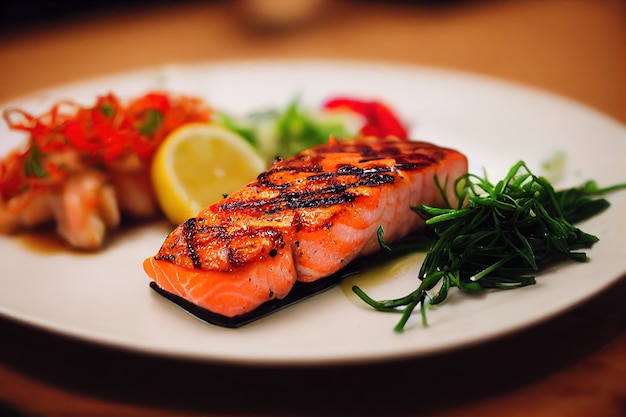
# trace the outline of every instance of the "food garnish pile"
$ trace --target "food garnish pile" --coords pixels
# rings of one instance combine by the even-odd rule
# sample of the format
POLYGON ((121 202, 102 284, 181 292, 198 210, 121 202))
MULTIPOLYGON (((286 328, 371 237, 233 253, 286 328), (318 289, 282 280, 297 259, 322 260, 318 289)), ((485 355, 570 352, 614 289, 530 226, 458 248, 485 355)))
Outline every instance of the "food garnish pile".
POLYGON ((104 242, 107 231, 118 227, 123 215, 136 219, 154 218, 159 211, 150 180, 150 168, 154 153, 173 129, 188 123, 210 121, 213 111, 197 98, 150 93, 124 104, 113 94, 98 97, 93 106, 85 107, 69 101, 58 102, 44 115, 34 116, 20 109, 7 109, 2 113, 10 129, 27 132, 28 136, 26 146, 11 152, 0 161, 0 233, 12 233, 53 222, 59 235, 71 246, 78 249, 93 250, 100 248, 104 242))
POLYGON ((209 323, 236 328, 338 283, 357 268, 355 260, 388 258, 410 251, 427 251, 413 292, 399 299, 376 301, 356 286, 353 291, 375 310, 401 313, 395 330, 401 331, 418 305, 425 325, 427 306, 442 303, 454 287, 466 292, 515 288, 535 284, 535 276, 545 267, 561 261, 587 261, 585 251, 599 239, 573 225, 606 210, 610 203, 602 196, 626 188, 626 183, 602 188, 592 181, 566 190, 555 190, 548 180, 531 172, 522 160, 513 166, 503 180, 493 183, 467 171, 467 158, 460 151, 409 139, 408 128, 389 106, 381 102, 342 97, 331 98, 312 112, 294 99, 285 109, 256 112, 243 117, 223 113, 194 97, 152 92, 124 103, 112 93, 99 97, 91 107, 61 101, 38 117, 18 109, 5 110, 3 115, 10 128, 28 134, 27 144, 0 159, 0 233, 15 233, 54 223, 59 236, 75 249, 96 250, 105 245, 107 232, 118 227, 122 219, 152 219, 163 215, 176 225, 155 254, 143 262, 154 290, 209 323))

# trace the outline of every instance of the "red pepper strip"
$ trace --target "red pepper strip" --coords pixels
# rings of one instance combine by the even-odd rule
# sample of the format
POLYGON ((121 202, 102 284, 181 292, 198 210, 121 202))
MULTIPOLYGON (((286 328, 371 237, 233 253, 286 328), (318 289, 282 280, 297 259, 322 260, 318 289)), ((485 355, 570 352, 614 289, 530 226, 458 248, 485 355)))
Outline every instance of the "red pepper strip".
POLYGON ((394 136, 404 140, 408 140, 408 135, 407 130, 388 106, 378 101, 364 101, 340 97, 328 100, 323 106, 324 109, 332 110, 339 109, 347 109, 361 115, 366 118, 366 124, 360 129, 360 134, 364 136, 373 136, 381 138, 389 136, 394 136))

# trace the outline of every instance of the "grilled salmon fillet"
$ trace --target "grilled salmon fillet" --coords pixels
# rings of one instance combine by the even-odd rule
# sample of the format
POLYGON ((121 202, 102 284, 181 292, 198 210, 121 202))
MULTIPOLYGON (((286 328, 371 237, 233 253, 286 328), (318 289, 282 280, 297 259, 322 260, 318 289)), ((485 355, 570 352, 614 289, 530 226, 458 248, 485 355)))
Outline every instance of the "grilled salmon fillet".
MULTIPOLYGON (((445 203, 433 177, 451 183, 467 171, 467 158, 459 152, 423 142, 373 138, 364 138, 337 141, 331 138, 328 143, 305 151, 291 158, 277 161, 269 170, 260 174, 256 180, 221 201, 202 209, 197 216, 181 224, 168 235, 157 254, 145 260, 143 265, 146 272, 162 290, 177 295, 198 306, 227 317, 234 317, 251 311, 270 300, 285 297, 297 281, 312 282, 337 272, 356 258, 380 250, 376 229, 383 226, 385 242, 393 242, 420 228, 424 222, 410 207, 422 204, 440 206, 445 203)), ((451 186, 448 200, 455 201, 451 186)))

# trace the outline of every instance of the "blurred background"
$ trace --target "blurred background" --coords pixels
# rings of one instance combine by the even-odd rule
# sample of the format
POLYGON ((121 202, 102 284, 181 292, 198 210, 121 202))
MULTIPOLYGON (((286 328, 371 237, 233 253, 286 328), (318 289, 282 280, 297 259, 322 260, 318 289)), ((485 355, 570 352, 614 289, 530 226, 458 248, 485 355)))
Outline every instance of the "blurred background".
POLYGON ((622 0, 455 0, 219 0, 188 1, 146 0, 96 2, 36 0, 32 1, 4 0, 0 7, 0 101, 49 86, 88 77, 173 62, 267 58, 321 58, 378 60, 450 68, 499 77, 550 90, 585 103, 624 122, 626 118, 626 3, 622 0))
MULTIPOLYGON (((90 2, 75 0, 54 1, 50 0, 38 0, 26 2, 14 0, 5 0, 0 7, 0 21, 4 26, 18 25, 24 23, 31 23, 52 18, 75 17, 114 10, 123 10, 133 8, 150 8, 160 4, 175 3, 170 0, 156 0, 152 1, 140 0, 125 1, 121 0, 110 0, 106 2, 90 2)), ((288 12, 279 12, 277 8, 288 9, 292 11, 296 9, 310 11, 311 15, 315 14, 317 9, 325 3, 333 0, 298 0, 294 1, 256 0, 244 0, 238 2, 245 3, 259 9, 273 9, 274 14, 288 14, 288 12)), ((407 3, 435 6, 445 6, 451 3, 458 3, 469 0, 390 0, 386 2, 407 3)), ((207 0, 202 3, 215 2, 217 0, 207 0)), ((374 0, 361 0, 365 2, 374 0)))

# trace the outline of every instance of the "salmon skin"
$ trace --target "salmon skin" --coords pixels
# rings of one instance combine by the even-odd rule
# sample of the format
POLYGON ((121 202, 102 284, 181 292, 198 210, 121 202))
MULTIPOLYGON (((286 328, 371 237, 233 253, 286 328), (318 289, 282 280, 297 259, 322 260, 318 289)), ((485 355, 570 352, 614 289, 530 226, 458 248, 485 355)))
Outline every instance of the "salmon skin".
MULTIPOLYGON (((247 320, 264 305, 280 305, 296 287, 300 291, 309 284, 329 283, 324 278, 335 276, 357 258, 380 250, 377 229, 383 227, 385 242, 392 243, 419 229, 425 223, 410 207, 424 204, 443 207, 445 201, 435 180, 449 184, 467 172, 467 158, 460 152, 424 142, 367 137, 347 140, 330 139, 328 143, 302 152, 290 158, 276 161, 270 169, 260 174, 257 179, 226 198, 201 210, 197 215, 176 227, 167 237, 156 255, 145 260, 142 267, 153 280, 151 286, 195 315, 212 323, 236 327, 238 316, 247 320), (207 317, 202 317, 197 311, 207 311, 207 317), (214 320, 210 317, 220 317, 233 320, 214 320)), ((450 185, 447 197, 453 205, 455 196, 450 185)))

